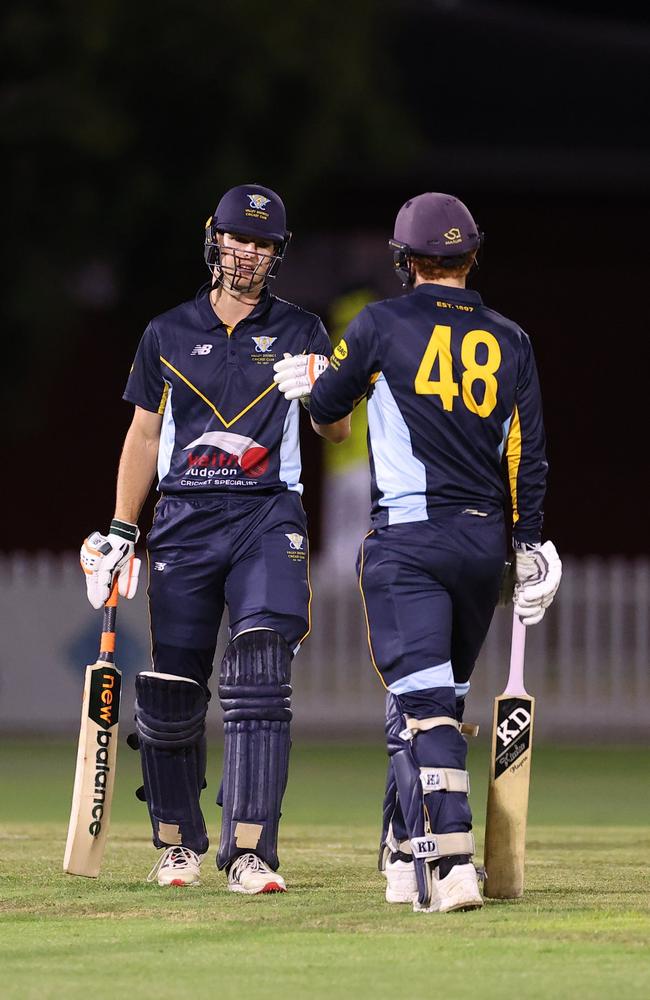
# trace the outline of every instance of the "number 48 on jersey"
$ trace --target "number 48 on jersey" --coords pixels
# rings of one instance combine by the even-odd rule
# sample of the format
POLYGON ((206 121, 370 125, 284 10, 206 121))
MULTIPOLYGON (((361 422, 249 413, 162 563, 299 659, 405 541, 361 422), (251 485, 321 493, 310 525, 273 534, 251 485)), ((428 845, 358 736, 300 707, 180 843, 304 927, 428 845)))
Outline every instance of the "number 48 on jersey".
POLYGON ((498 341, 492 333, 478 329, 469 331, 463 338, 461 345, 461 359, 463 370, 460 389, 454 378, 451 344, 452 328, 448 325, 435 325, 415 378, 414 387, 418 395, 439 395, 444 410, 452 412, 455 398, 462 392, 462 400, 467 409, 484 418, 488 417, 496 407, 498 384, 496 375, 501 363, 501 351, 498 341), (474 384, 478 381, 483 382, 484 390, 480 402, 474 393, 474 384), (436 362, 438 367, 438 380, 431 379, 436 362), (486 357, 484 361, 479 361, 479 348, 482 344, 484 350, 480 353, 486 357))

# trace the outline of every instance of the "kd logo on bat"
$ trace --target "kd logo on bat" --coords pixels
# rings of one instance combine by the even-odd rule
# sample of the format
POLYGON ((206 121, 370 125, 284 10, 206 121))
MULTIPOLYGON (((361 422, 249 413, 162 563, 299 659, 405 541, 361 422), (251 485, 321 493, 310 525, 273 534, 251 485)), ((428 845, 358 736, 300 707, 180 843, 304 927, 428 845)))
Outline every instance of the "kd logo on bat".
POLYGON ((507 770, 529 750, 532 724, 531 702, 526 699, 514 697, 499 701, 497 723, 495 731, 496 738, 494 749, 494 775, 496 779, 507 770))
POLYGON ((527 709, 520 705, 513 710, 497 727, 497 735, 503 748, 507 747, 522 733, 530 726, 531 716, 527 709))

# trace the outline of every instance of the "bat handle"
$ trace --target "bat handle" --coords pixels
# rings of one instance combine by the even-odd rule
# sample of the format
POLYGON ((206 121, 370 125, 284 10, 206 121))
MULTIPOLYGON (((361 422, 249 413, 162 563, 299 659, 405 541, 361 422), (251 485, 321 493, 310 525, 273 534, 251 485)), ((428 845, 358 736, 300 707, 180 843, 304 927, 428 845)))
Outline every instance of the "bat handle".
POLYGON ((526 635, 526 629, 518 615, 514 611, 513 620, 510 665, 508 680, 504 694, 527 694, 524 685, 524 662, 526 635))
POLYGON ((110 663, 114 663, 115 639, 115 632, 118 598, 118 584, 116 576, 113 582, 111 592, 104 605, 103 614, 103 621, 100 645, 100 651, 98 659, 110 663))

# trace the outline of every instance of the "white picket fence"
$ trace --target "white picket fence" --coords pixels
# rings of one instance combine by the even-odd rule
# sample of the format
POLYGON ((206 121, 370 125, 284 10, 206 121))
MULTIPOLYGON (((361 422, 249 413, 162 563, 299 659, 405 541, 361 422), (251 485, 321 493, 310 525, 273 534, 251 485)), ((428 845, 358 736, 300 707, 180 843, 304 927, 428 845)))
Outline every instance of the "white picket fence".
MULTIPOLYGON (((556 601, 541 624, 527 631, 526 688, 537 697, 537 732, 541 737, 607 741, 645 738, 650 716, 649 610, 650 606, 650 560, 564 558, 564 577, 556 601)), ((2 644, 0 650, 0 727, 6 732, 73 733, 78 721, 81 673, 84 663, 93 661, 100 619, 87 605, 76 557, 44 555, 33 557, 14 555, 0 559, 0 600, 2 644)), ((342 568, 316 563, 312 567, 313 629, 293 665, 295 726, 318 735, 357 736, 382 732, 384 690, 368 658, 365 622, 357 582, 349 562, 342 568)), ((511 610, 498 609, 473 677, 466 718, 485 725, 490 723, 492 699, 505 685, 508 666, 511 610)), ((132 602, 120 602, 118 629, 118 660, 124 668, 124 706, 130 706, 135 672, 149 667, 148 616, 143 592, 132 602)), ((211 704, 211 723, 219 723, 218 698, 211 704)), ((224 622, 219 645, 225 643, 226 629, 224 622)))
MULTIPOLYGON (((592 559, 565 559, 562 584, 555 601, 540 624, 527 630, 526 687, 536 698, 538 731, 541 736, 605 740, 642 738, 650 732, 650 560, 592 559)), ((383 690, 367 654, 366 628, 356 581, 348 581, 346 587, 319 576, 318 567, 314 575, 315 628, 301 656, 299 688, 304 716, 327 727, 335 719, 340 726, 370 725, 382 714, 383 690)), ((497 609, 474 673, 465 718, 486 725, 491 721, 492 699, 504 688, 508 672, 512 609, 497 609)))

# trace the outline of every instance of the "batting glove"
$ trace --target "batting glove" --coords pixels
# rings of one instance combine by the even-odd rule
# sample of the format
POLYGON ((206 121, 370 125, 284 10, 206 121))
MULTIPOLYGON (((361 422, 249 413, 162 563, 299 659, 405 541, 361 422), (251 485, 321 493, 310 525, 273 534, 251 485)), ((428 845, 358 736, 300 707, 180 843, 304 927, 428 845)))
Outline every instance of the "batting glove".
POLYGON ((329 364, 328 358, 320 354, 296 355, 285 354, 283 359, 275 363, 273 367, 275 372, 274 380, 287 400, 302 399, 307 399, 316 380, 326 369, 329 364))
POLYGON ((551 604, 558 589, 562 574, 562 565, 554 544, 549 540, 542 545, 526 545, 515 551, 516 584, 514 590, 514 610, 525 626, 536 624, 542 620, 546 610, 551 604))
POLYGON ((118 591, 121 596, 130 599, 134 597, 137 589, 141 560, 133 555, 139 535, 138 527, 129 523, 115 519, 111 523, 109 534, 105 536, 96 531, 85 539, 80 551, 80 564, 85 575, 88 599, 93 608, 99 609, 103 606, 110 595, 115 577, 118 576, 118 591))

